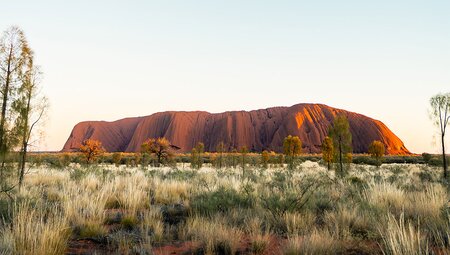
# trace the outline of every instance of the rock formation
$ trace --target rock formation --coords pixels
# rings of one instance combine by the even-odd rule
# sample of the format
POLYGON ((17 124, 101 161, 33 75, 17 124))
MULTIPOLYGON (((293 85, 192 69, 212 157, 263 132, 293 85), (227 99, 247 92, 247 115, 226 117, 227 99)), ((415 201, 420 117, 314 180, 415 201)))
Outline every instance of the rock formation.
POLYGON ((101 141, 105 149, 110 152, 138 152, 142 143, 149 138, 166 137, 175 145, 181 148, 180 152, 188 152, 199 142, 204 142, 206 151, 215 151, 217 144, 223 141, 227 149, 238 148, 245 146, 251 151, 259 152, 265 150, 282 151, 283 139, 288 135, 294 135, 299 136, 303 144, 303 153, 319 153, 322 141, 327 134, 329 127, 337 115, 344 114, 348 118, 353 139, 353 153, 366 153, 369 145, 373 140, 379 140, 384 143, 388 154, 410 154, 401 140, 380 121, 356 113, 334 108, 320 104, 298 104, 290 107, 279 107, 250 111, 234 111, 214 114, 200 111, 191 112, 175 111, 156 113, 149 116, 123 119, 111 122, 101 121, 88 121, 77 124, 73 129, 62 151, 76 151, 84 140, 89 138, 101 141))

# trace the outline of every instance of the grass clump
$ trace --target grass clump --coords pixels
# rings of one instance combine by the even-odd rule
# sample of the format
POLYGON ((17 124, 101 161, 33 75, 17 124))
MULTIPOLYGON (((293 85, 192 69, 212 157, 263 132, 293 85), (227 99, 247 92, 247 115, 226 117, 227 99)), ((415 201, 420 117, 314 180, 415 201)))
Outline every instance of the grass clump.
POLYGON ((138 224, 138 219, 134 216, 126 216, 122 218, 121 223, 123 229, 130 231, 134 229, 135 229, 138 224))
POLYGON ((2 227, 0 236, 2 239, 1 243, 0 253, 5 254, 44 255, 63 254, 66 248, 71 232, 67 221, 61 212, 56 208, 47 208, 49 211, 43 210, 46 204, 31 204, 28 200, 15 205, 14 214, 11 224, 2 227))
POLYGON ((94 223, 86 223, 86 224, 78 226, 74 228, 74 233, 78 238, 83 239, 92 239, 96 240, 101 241, 107 236, 108 232, 106 228, 102 225, 94 223))
POLYGON ((214 218, 210 219, 201 217, 195 217, 188 220, 184 235, 193 240, 199 241, 204 252, 208 254, 235 254, 238 249, 241 240, 243 236, 243 232, 238 228, 228 226, 222 218, 214 218))
POLYGON ((414 227, 411 222, 406 222, 402 213, 398 220, 393 215, 389 214, 387 217, 387 227, 385 230, 381 230, 383 239, 383 253, 386 254, 393 255, 408 254, 415 255, 426 254, 430 254, 427 240, 421 232, 419 227, 414 227))
POLYGON ((335 240, 328 231, 318 230, 314 230, 310 235, 293 237, 288 240, 283 252, 284 255, 313 254, 336 254, 340 252, 341 248, 338 241, 335 240))

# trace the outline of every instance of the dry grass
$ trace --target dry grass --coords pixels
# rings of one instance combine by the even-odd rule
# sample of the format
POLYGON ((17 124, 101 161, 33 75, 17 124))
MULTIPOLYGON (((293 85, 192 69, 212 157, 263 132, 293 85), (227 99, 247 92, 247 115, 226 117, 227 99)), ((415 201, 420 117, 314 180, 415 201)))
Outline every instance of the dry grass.
POLYGON ((328 231, 320 230, 314 230, 311 234, 304 236, 300 236, 294 237, 289 239, 284 249, 283 254, 287 255, 308 254, 306 255, 323 254, 335 254, 339 252, 339 244, 334 238, 328 231))
POLYGON ((186 225, 184 236, 193 240, 201 242, 206 254, 234 254, 238 249, 240 241, 243 236, 243 231, 235 227, 231 227, 226 224, 223 219, 219 217, 211 219, 200 217, 195 217, 189 219, 186 225))
POLYGON ((427 241, 425 237, 421 232, 419 228, 414 227, 411 222, 406 222, 402 213, 400 217, 397 221, 393 215, 389 214, 387 218, 387 229, 381 230, 383 239, 384 248, 383 253, 385 254, 398 255, 407 254, 416 255, 425 254, 429 254, 429 251, 427 241))
MULTIPOLYGON (((14 227, 12 229, 8 228, 3 229, 2 234, 3 244, 7 247, 4 251, 0 250, 6 254, 41 255, 45 255, 60 254, 64 253, 71 231, 67 221, 60 211, 59 213, 57 208, 34 208, 29 201, 18 203, 16 207, 16 212, 12 223, 14 227), (43 210, 48 210, 50 214, 49 213, 43 210)), ((46 205, 40 205, 43 207, 46 205)))
POLYGON ((71 235, 75 238, 97 238, 111 241, 111 248, 122 254, 151 253, 152 247, 167 244, 177 240, 191 240, 200 244, 204 252, 209 254, 222 253, 229 254, 246 249, 253 254, 262 254, 274 246, 273 241, 286 243, 285 254, 333 254, 339 251, 345 253, 341 245, 364 240, 380 243, 380 249, 386 254, 425 254, 431 250, 447 251, 450 238, 450 218, 447 214, 448 191, 439 183, 433 181, 437 175, 432 168, 410 165, 384 165, 380 168, 352 165, 345 179, 337 179, 333 172, 315 162, 306 162, 290 172, 280 168, 271 168, 264 170, 248 167, 248 179, 242 179, 241 169, 224 168, 219 170, 205 167, 197 171, 166 168, 142 170, 138 168, 108 165, 90 169, 73 166, 63 171, 41 167, 32 170, 25 180, 25 186, 16 196, 18 202, 13 219, 0 223, 0 254, 63 254, 71 235), (263 199, 276 197, 272 203, 278 204, 289 191, 301 192, 297 187, 306 177, 328 183, 313 190, 310 200, 302 207, 294 207, 278 215, 263 206, 263 199), (209 199, 202 200, 202 211, 190 206, 200 202, 200 195, 217 194, 209 199), (424 171, 433 176, 430 181, 422 182, 419 177, 424 171), (279 185, 281 181, 292 184, 274 189, 269 185, 279 185), (166 217, 180 217, 176 224, 166 217), (167 214, 166 208, 173 208, 175 212, 167 214), (180 215, 176 208, 183 208, 180 215), (221 190, 231 192, 215 193, 221 190))
POLYGON ((421 221, 433 222, 441 218, 442 210, 447 206, 448 196, 446 191, 441 185, 433 184, 428 184, 422 192, 414 192, 409 195, 409 201, 405 205, 405 215, 415 218, 419 219, 421 221))
POLYGON ((164 205, 182 203, 188 206, 189 202, 188 203, 190 185, 186 182, 174 181, 163 181, 156 179, 152 184, 154 187, 153 193, 154 195, 153 200, 154 198, 154 203, 159 204, 166 204, 164 205))
POLYGON ((283 215, 283 221, 286 227, 287 232, 288 236, 297 236, 306 234, 310 233, 314 225, 315 220, 315 216, 312 213, 308 212, 302 214, 298 213, 292 213, 288 212, 283 215))
POLYGON ((334 236, 340 240, 348 240, 366 238, 368 237, 368 232, 372 230, 371 221, 370 223, 369 215, 364 214, 355 207, 350 208, 342 206, 335 211, 325 213, 325 221, 327 225, 329 230, 334 236))
POLYGON ((163 219, 161 213, 159 209, 154 207, 150 207, 143 215, 143 219, 141 222, 141 226, 140 228, 142 232, 142 235, 146 237, 147 238, 146 243, 151 243, 149 244, 157 243, 157 244, 161 243, 164 239, 164 228, 163 219))
POLYGON ((405 194, 405 191, 399 188, 394 184, 386 182, 380 183, 372 183, 366 191, 365 193, 367 201, 377 208, 381 208, 387 211, 395 212, 399 212, 403 211, 405 203, 407 202, 407 198, 405 194))

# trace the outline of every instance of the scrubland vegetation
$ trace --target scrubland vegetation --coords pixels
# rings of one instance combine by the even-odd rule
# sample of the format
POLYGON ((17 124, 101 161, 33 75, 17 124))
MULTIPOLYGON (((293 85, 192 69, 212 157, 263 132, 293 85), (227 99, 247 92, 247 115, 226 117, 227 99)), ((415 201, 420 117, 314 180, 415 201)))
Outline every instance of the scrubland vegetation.
POLYGON ((445 132, 450 119, 450 94, 439 94, 431 99, 433 121, 439 127, 442 149, 442 158, 433 155, 385 157, 385 144, 381 141, 373 141, 368 147, 371 157, 353 154, 350 125, 345 115, 338 115, 329 126, 328 135, 323 140, 321 154, 302 156, 302 142, 298 136, 288 135, 278 149, 282 154, 266 151, 259 153, 250 152, 245 146, 234 149, 220 141, 214 153, 207 152, 200 141, 189 154, 177 154, 178 147, 163 137, 148 138, 142 145, 139 153, 105 153, 100 141, 88 139, 81 143, 77 153, 63 154, 30 154, 29 149, 48 106, 46 98, 39 93, 41 74, 39 67, 34 64, 34 55, 22 30, 14 26, 0 36, 0 91, 2 95, 0 111, 0 255, 12 254, 37 255, 66 254, 394 254, 450 254, 450 221, 448 171, 445 149, 445 132))
POLYGON ((14 193, 14 203, 10 204, 6 195, 1 198, 0 254, 163 254, 188 252, 194 254, 420 254, 449 254, 450 225, 449 194, 446 184, 441 182, 440 168, 421 164, 385 164, 379 167, 366 165, 347 164, 344 176, 336 175, 334 170, 329 171, 325 162, 315 162, 308 160, 291 167, 274 164, 271 157, 268 166, 247 163, 243 169, 241 165, 218 167, 209 163, 196 170, 186 163, 174 164, 170 167, 128 166, 120 164, 99 164, 88 166, 73 163, 56 167, 45 164, 31 166, 22 188, 14 193))

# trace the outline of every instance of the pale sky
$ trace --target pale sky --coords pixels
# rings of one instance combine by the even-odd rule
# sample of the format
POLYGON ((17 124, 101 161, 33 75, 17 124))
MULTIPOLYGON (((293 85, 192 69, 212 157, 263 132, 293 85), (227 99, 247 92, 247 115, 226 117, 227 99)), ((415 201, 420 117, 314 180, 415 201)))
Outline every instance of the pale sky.
POLYGON ((51 104, 45 142, 41 144, 40 150, 61 150, 75 123, 87 120, 114 120, 126 117, 149 115, 156 112, 170 110, 202 110, 213 112, 232 110, 251 110, 276 106, 288 106, 300 103, 319 103, 360 113, 382 121, 403 140, 407 148, 416 153, 438 151, 438 140, 434 138, 436 131, 428 117, 428 100, 434 94, 450 91, 450 0, 390 0, 368 1, 355 0, 279 1, 216 1, 212 0, 198 1, 181 0, 177 1, 104 1, 19 0, 9 1, 1 0, 0 31, 16 24, 24 30, 44 74, 42 85, 51 104))

